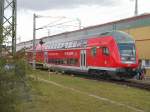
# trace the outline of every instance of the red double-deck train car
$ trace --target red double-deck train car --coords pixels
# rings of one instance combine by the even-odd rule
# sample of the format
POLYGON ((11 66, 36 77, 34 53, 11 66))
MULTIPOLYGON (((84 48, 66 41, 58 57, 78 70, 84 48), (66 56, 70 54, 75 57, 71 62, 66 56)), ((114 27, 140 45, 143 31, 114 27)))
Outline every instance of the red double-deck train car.
MULTIPOLYGON (((135 76, 138 65, 138 58, 135 45, 135 41, 131 38, 131 36, 126 33, 119 31, 111 31, 113 32, 108 32, 100 34, 95 37, 91 37, 86 39, 82 38, 78 40, 67 41, 53 44, 47 44, 47 48, 45 49, 37 49, 36 52, 36 59, 37 65, 41 65, 43 67, 47 67, 64 71, 65 71, 86 72, 91 74, 106 75, 117 78, 131 78, 135 76)), ((28 60, 32 63, 33 50, 29 50, 28 53, 28 60)))

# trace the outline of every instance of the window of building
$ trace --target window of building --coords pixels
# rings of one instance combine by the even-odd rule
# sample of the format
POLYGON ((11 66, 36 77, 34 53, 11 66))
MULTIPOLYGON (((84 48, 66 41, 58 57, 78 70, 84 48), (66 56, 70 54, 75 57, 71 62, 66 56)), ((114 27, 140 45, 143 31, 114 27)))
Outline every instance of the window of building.
POLYGON ((148 60, 145 60, 145 67, 150 67, 150 60, 146 59, 148 60))

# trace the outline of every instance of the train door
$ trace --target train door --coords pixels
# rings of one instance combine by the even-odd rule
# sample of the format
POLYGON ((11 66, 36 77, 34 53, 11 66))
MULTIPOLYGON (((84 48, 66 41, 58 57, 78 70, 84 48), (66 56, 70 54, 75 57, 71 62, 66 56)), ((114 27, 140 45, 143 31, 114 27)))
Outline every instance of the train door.
POLYGON ((48 63, 48 52, 46 51, 44 51, 44 62, 45 64, 48 63))
POLYGON ((108 48, 109 47, 104 47, 102 48, 103 56, 103 63, 105 67, 108 67, 110 64, 110 52, 108 48))
POLYGON ((80 55, 80 69, 82 70, 86 70, 86 50, 81 50, 80 55))

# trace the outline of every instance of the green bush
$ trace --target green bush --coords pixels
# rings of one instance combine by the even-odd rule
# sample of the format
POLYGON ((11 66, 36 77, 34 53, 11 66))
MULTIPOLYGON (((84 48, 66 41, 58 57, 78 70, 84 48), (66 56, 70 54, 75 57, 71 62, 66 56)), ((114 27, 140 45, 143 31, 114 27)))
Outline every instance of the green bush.
POLYGON ((28 96, 27 91, 28 93, 29 87, 27 85, 27 80, 26 73, 27 69, 30 70, 25 61, 23 60, 13 60, 9 61, 3 58, 1 58, 0 61, 0 111, 3 112, 16 112, 16 108, 15 107, 19 104, 20 104, 22 100, 26 99, 28 96))

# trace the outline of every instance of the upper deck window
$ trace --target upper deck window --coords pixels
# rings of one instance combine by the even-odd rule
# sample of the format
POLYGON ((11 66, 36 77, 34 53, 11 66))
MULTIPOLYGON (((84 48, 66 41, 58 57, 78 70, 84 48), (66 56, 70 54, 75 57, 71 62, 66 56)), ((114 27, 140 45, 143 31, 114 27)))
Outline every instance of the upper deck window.
POLYGON ((48 49, 62 49, 73 48, 77 48, 81 47, 81 48, 86 46, 87 43, 87 39, 83 39, 79 40, 76 40, 64 42, 55 42, 47 43, 46 46, 48 46, 48 49))

